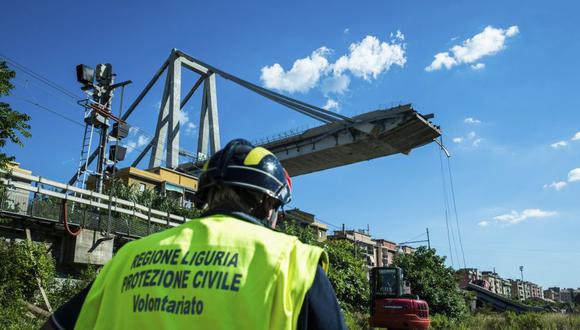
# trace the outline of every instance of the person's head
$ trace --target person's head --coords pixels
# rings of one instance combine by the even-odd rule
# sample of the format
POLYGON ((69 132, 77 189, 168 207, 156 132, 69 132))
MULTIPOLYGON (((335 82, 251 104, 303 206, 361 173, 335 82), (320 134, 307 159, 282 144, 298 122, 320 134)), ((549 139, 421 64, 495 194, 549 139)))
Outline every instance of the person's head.
POLYGON ((233 212, 242 212, 250 215, 274 227, 276 221, 278 209, 289 202, 291 198, 291 180, 287 173, 276 156, 264 148, 255 146, 243 139, 237 139, 230 142, 221 150, 215 153, 205 164, 199 179, 198 190, 195 197, 195 203, 198 208, 206 207, 209 211, 218 210, 233 212))

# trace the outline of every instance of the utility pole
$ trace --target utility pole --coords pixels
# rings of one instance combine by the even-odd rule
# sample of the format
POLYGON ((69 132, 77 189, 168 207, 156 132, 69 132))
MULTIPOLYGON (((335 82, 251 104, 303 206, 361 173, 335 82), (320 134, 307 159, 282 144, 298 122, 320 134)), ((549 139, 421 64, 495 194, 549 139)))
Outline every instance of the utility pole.
MULTIPOLYGON (((132 81, 127 81, 114 84, 115 75, 111 64, 107 63, 105 64, 98 64, 95 69, 89 67, 85 65, 81 64, 76 67, 77 81, 83 85, 82 90, 87 94, 88 98, 79 102, 85 109, 85 132, 81 154, 81 159, 77 173, 76 179, 82 178, 80 184, 80 188, 86 188, 85 183, 86 177, 89 172, 95 176, 95 183, 94 188, 97 192, 102 193, 104 184, 105 174, 107 164, 106 149, 110 137, 108 131, 111 119, 118 126, 114 137, 118 140, 127 136, 127 131, 125 123, 121 118, 113 115, 111 109, 113 92, 116 88, 123 87, 132 81), (93 132, 96 130, 99 134, 99 142, 96 149, 97 161, 96 170, 91 172, 88 168, 91 160, 91 144, 93 132)), ((115 154, 115 160, 123 160, 126 152, 125 148, 121 147, 117 144, 109 151, 115 154)))
POLYGON ((429 231, 427 227, 426 229, 427 239, 423 240, 408 241, 397 243, 398 246, 405 245, 405 244, 418 243, 425 243, 425 241, 428 245, 428 248, 431 249, 430 244, 430 240, 429 231))

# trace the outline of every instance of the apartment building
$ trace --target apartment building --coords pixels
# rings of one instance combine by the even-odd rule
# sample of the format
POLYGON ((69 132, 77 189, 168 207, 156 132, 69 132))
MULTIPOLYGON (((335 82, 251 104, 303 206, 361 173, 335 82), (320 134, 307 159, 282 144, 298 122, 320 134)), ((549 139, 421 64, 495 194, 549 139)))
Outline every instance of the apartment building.
POLYGON ((558 292, 553 291, 552 288, 548 288, 550 289, 544 290, 543 295, 544 293, 544 298, 547 299, 555 301, 560 301, 559 289, 558 292))
MULTIPOLYGON (((147 190, 151 190, 169 197, 179 202, 184 207, 193 208, 193 197, 198 185, 198 178, 187 174, 163 167, 159 167, 143 170, 133 167, 128 167, 117 170, 115 174, 116 178, 128 186, 135 186, 137 190, 142 191, 147 190)), ((87 181, 87 189, 93 190, 95 186, 95 177, 91 176, 87 181)))
POLYGON ((502 289, 502 295, 506 297, 512 297, 512 293, 511 289, 512 287, 510 281, 506 279, 501 279, 502 289))
POLYGON ((543 299, 544 297, 542 287, 534 283, 528 282, 530 287, 530 297, 532 298, 543 299))
POLYGON ((465 289, 469 283, 482 279, 482 275, 478 270, 477 268, 463 268, 458 270, 457 270, 455 274, 456 280, 460 288, 465 289))
POLYGON ((330 239, 346 239, 352 241, 359 247, 358 251, 366 258, 368 268, 380 266, 388 266, 392 265, 396 254, 401 253, 410 254, 414 253, 416 249, 412 247, 403 245, 399 245, 394 242, 383 239, 373 239, 367 230, 342 230, 338 231, 334 231, 333 235, 327 237, 330 239))
POLYGON ((511 284, 512 296, 513 299, 525 300, 531 298, 536 298, 543 299, 543 292, 541 287, 534 283, 526 281, 516 280, 510 280, 511 284))
MULTIPOLYGON (((3 203, 2 208, 17 213, 26 214, 29 205, 30 193, 29 191, 11 187, 8 187, 6 191, 6 200, 1 202, 3 203)), ((7 169, 12 172, 27 175, 32 175, 32 172, 28 170, 20 168, 20 163, 12 161, 7 164, 7 169)), ((21 183, 30 184, 30 181, 19 179, 13 179, 11 180, 16 181, 21 183)))
POLYGON ((357 251, 366 259, 367 267, 370 268, 378 266, 377 259, 377 247, 376 243, 366 231, 358 230, 342 230, 340 231, 334 231, 334 234, 328 237, 330 239, 346 239, 351 241, 355 243, 358 248, 357 251))
POLYGON ((308 226, 313 230, 318 241, 325 241, 327 238, 327 234, 328 226, 322 223, 315 218, 315 215, 304 211, 297 208, 286 211, 284 217, 279 220, 284 221, 292 221, 296 223, 301 226, 308 226))
POLYGON ((481 274, 481 278, 489 283, 489 290, 494 293, 498 294, 503 295, 503 280, 497 273, 490 271, 482 271, 481 274))
POLYGON ((393 261, 398 249, 398 247, 396 243, 387 240, 381 239, 375 239, 377 250, 377 266, 388 266, 392 265, 393 261))
POLYGON ((560 292, 560 301, 563 302, 568 303, 573 302, 574 298, 574 289, 568 288, 566 289, 561 289, 560 292))

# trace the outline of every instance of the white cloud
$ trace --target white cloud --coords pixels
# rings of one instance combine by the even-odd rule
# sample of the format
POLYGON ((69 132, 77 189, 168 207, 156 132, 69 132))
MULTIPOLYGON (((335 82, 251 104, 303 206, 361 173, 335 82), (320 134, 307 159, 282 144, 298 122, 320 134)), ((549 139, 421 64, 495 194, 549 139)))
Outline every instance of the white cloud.
POLYGON ((484 227, 489 225, 491 223, 488 221, 485 220, 481 221, 477 224, 480 226, 484 227))
POLYGON ((190 122, 188 122, 186 126, 185 124, 185 134, 187 135, 191 135, 196 131, 197 127, 194 123, 190 122))
POLYGON ((559 141, 557 142, 556 142, 550 145, 552 148, 556 149, 561 148, 567 146, 567 142, 565 141, 559 141))
MULTIPOLYGON (((368 35, 359 42, 351 43, 348 53, 341 56, 333 63, 329 62, 328 58, 332 51, 328 48, 323 46, 314 51, 310 56, 295 60, 292 67, 288 70, 284 69, 279 63, 262 67, 260 79, 265 87, 291 93, 297 92, 305 93, 318 86, 325 95, 329 93, 336 93, 341 94, 348 90, 351 80, 351 75, 369 81, 376 78, 381 74, 390 70, 392 66, 397 65, 403 67, 406 62, 404 35, 401 31, 390 34, 391 41, 381 41, 377 37, 368 35)), ((346 28, 343 33, 348 34, 350 29, 346 28)))
POLYGON ((398 30, 391 43, 385 42, 381 42, 377 37, 371 36, 366 36, 360 43, 353 43, 349 46, 350 54, 341 56, 333 65, 332 68, 335 75, 339 75, 346 71, 350 71, 354 76, 368 80, 372 78, 376 79, 379 74, 389 70, 391 66, 396 65, 403 67, 406 62, 405 52, 404 35, 398 30))
POLYGON ((350 77, 341 73, 340 75, 333 75, 324 79, 322 82, 321 89, 325 95, 329 93, 333 93, 342 94, 347 90, 350 84, 350 77))
POLYGON ((568 182, 571 182, 580 181, 580 168, 576 168, 572 170, 568 173, 568 182))
POLYGON ((425 70, 429 72, 439 70, 443 67, 447 68, 445 69, 449 69, 452 67, 457 64, 456 60, 450 56, 448 52, 441 52, 443 53, 438 53, 433 57, 435 58, 431 64, 431 65, 425 68, 425 70))
POLYGON ((518 26, 512 26, 507 29, 506 34, 507 37, 512 37, 518 34, 519 33, 519 29, 518 26))
POLYGON ((551 217, 557 215, 557 212, 553 211, 544 211, 540 209, 534 208, 536 209, 525 209, 520 212, 513 210, 509 213, 504 214, 493 217, 493 219, 498 223, 516 224, 531 218, 540 218, 551 217))
POLYGON ((149 142, 149 138, 143 135, 140 135, 138 138, 137 142, 137 146, 141 147, 145 145, 149 142))
POLYGON ((580 132, 577 132, 572 138, 571 140, 574 141, 580 140, 580 132))
POLYGON ((135 136, 137 134, 138 130, 138 128, 131 126, 129 129, 129 133, 131 136, 135 136))
MULTIPOLYGON (((435 71, 444 68, 448 69, 460 64, 469 64, 474 63, 483 57, 493 55, 506 48, 505 47, 506 38, 511 38, 519 33, 519 28, 516 26, 509 27, 508 29, 495 28, 491 26, 487 26, 483 31, 470 38, 466 39, 462 44, 453 46, 449 51, 437 53, 434 58, 433 62, 424 70, 428 71, 435 71)), ((475 69, 484 69, 484 63, 478 63, 471 66, 475 69)))
POLYGON ((349 34, 350 32, 350 28, 345 28, 343 31, 344 34, 349 34))
POLYGON ((546 184, 542 187, 545 189, 553 189, 557 191, 559 191, 563 189, 567 184, 565 181, 556 181, 549 184, 546 184))
POLYGON ((179 118, 179 123, 182 125, 184 125, 188 123, 190 119, 189 120, 189 116, 187 112, 183 110, 181 110, 180 112, 179 110, 178 120, 179 118))
POLYGON ((474 70, 481 70, 485 68, 485 64, 481 63, 475 63, 477 64, 472 64, 470 67, 474 70))
POLYGON ((136 148, 137 146, 137 142, 135 141, 128 141, 125 146, 127 149, 127 154, 129 154, 133 152, 136 148))
POLYGON ((481 120, 473 118, 474 117, 469 117, 464 119, 464 123, 477 125, 480 124, 481 124, 481 120))
MULTIPOLYGON (((471 131, 464 137, 456 137, 452 139, 453 142, 460 145, 463 148, 471 147, 474 148, 478 148, 480 145, 484 140, 483 138, 479 138, 476 133, 477 132, 471 131)), ((480 122, 479 120, 472 118, 467 118, 463 121, 466 122, 480 122)))
POLYGON ((322 108, 327 110, 331 110, 333 109, 337 110, 337 113, 340 109, 340 104, 336 101, 330 98, 328 98, 326 103, 322 108))
POLYGON ((275 89, 292 93, 297 92, 305 93, 316 86, 321 76, 328 67, 329 63, 325 56, 329 53, 329 49, 325 47, 321 47, 313 52, 310 56, 296 60, 290 70, 286 71, 280 64, 276 63, 271 66, 264 66, 261 70, 261 79, 265 87, 275 89))

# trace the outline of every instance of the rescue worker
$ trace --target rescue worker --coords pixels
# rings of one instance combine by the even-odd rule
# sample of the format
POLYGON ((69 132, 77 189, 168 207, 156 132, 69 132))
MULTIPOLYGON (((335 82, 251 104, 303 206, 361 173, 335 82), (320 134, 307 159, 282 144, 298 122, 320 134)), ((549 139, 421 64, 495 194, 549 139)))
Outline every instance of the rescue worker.
POLYGON ((133 329, 166 328, 230 329, 346 329, 345 324, 332 287, 325 273, 328 269, 328 258, 323 249, 301 243, 296 237, 274 231, 278 210, 291 200, 291 180, 279 161, 272 153, 245 140, 239 139, 230 142, 207 161, 200 176, 195 206, 208 210, 200 218, 126 244, 100 272, 92 284, 55 312, 44 325, 46 329, 133 329))

